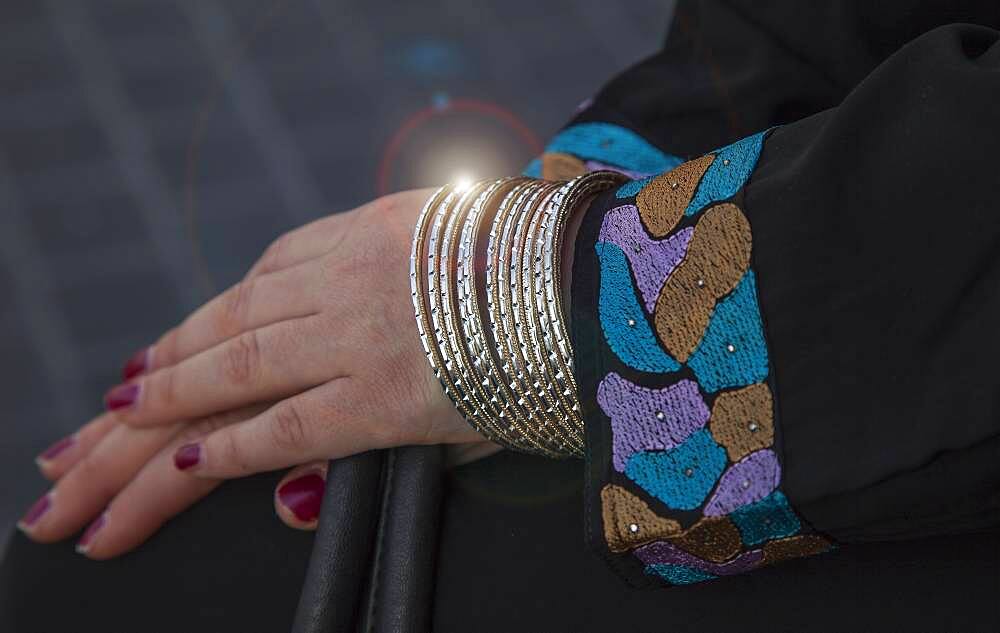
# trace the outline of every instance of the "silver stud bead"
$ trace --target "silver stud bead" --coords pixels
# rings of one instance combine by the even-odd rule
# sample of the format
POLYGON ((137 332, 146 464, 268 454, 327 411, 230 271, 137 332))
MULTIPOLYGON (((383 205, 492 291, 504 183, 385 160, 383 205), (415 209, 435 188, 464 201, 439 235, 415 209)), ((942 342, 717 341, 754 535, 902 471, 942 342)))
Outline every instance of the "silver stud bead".
POLYGON ((697 287, 702 288, 705 286, 705 281, 702 279, 698 279, 696 282, 697 287))
POLYGON ((637 533, 639 529, 638 525, 634 523, 630 523, 629 528, 630 532, 635 533, 637 533))
POLYGON ((694 472, 694 468, 689 467, 684 470, 684 472, 685 476, 689 477, 689 478, 693 476, 694 472))
POLYGON ((750 481, 746 479, 742 481, 742 485, 741 483, 743 489, 748 489, 750 486, 750 481))
POLYGON ((641 252, 642 249, 640 245, 636 244, 634 247, 634 251, 637 253, 641 252))
POLYGON ((675 190, 679 187, 679 183, 677 182, 671 182, 670 186, 672 187, 670 188, 675 190))
POLYGON ((665 415, 663 411, 657 411, 655 414, 656 418, 661 421, 665 419, 665 415))
POLYGON ((730 164, 730 160, 728 159, 724 159, 723 164, 724 166, 728 166, 730 164))
POLYGON ((728 352, 731 353, 735 352, 736 349, 734 345, 733 344, 729 344, 726 349, 727 349, 728 352))
POLYGON ((756 432, 759 428, 758 424, 752 421, 748 424, 748 428, 750 432, 756 432))
POLYGON ((627 323, 629 327, 633 327, 636 325, 636 321, 634 319, 630 318, 627 321, 627 323))

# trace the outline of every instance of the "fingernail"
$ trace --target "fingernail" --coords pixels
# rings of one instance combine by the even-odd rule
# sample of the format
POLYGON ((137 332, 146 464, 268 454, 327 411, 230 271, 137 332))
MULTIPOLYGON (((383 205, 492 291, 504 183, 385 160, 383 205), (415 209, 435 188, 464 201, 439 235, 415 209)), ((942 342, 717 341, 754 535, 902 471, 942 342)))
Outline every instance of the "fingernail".
POLYGON ((89 549, 97 533, 102 529, 106 522, 106 512, 102 514, 88 526, 77 543, 76 550, 79 553, 86 553, 89 549))
POLYGON ((105 404, 107 409, 112 410, 117 410, 134 405, 138 398, 140 387, 138 383, 118 385, 109 390, 105 396, 105 404))
POLYGON ((122 377, 125 382, 134 377, 144 373, 150 368, 152 347, 150 346, 141 349, 135 352, 126 362, 122 369, 122 377))
POLYGON ((303 522, 311 522, 316 520, 319 516, 325 485, 325 479, 317 473, 310 473, 289 481, 280 486, 278 490, 279 502, 294 514, 297 519, 303 522))
POLYGON ((177 469, 182 470, 186 470, 198 464, 201 456, 201 448, 199 444, 187 444, 178 448, 174 455, 174 462, 177 469))
POLYGON ((21 519, 18 523, 18 527, 23 530, 31 528, 52 506, 51 494, 46 494, 36 501, 21 519))
POLYGON ((38 456, 36 461, 43 462, 51 461, 75 444, 76 440, 76 435, 71 435, 61 439, 54 443, 38 456))

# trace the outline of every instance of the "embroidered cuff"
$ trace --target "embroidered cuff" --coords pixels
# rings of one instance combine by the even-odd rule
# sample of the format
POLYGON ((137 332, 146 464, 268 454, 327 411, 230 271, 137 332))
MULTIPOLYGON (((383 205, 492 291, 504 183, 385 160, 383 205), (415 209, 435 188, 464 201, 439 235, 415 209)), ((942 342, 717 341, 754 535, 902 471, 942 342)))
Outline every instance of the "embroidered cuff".
POLYGON ((592 203, 578 237, 573 278, 573 335, 588 438, 587 529, 589 540, 613 566, 635 584, 691 584, 831 549, 830 540, 816 533, 798 516, 781 490, 781 437, 773 380, 753 269, 753 230, 742 210, 742 190, 755 166, 767 132, 747 138, 661 174, 628 183, 592 203))

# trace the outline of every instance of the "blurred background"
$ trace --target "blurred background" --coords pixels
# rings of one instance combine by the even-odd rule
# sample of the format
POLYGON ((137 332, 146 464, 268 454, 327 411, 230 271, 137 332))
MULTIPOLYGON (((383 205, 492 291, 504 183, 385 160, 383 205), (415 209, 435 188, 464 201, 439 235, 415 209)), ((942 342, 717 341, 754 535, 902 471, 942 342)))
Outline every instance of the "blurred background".
POLYGON ((0 453, 0 547, 20 513, 46 488, 33 463, 34 455, 99 412, 102 393, 117 381, 122 361, 205 300, 240 277, 272 239, 291 228, 328 213, 349 209, 385 192, 440 183, 461 176, 476 178, 517 172, 600 84, 659 47, 672 12, 673 1, 511 0, 502 3, 297 0, 4 0, 0 6, 0 396, 5 408, 0 453))

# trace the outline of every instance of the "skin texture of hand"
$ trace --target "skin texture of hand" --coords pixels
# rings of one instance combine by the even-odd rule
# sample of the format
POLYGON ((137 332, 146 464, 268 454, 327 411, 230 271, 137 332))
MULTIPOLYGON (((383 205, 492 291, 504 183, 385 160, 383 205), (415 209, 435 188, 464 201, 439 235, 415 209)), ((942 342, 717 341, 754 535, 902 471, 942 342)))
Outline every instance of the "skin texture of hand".
POLYGON ((109 410, 39 458, 39 467, 55 484, 19 525, 32 538, 46 543, 66 538, 93 520, 81 540, 81 552, 95 559, 110 558, 136 547, 170 518, 208 494, 224 479, 298 465, 277 487, 274 503, 279 517, 294 528, 314 529, 318 507, 308 493, 325 479, 326 460, 374 449, 421 444, 449 444, 452 462, 468 461, 499 450, 463 421, 432 374, 417 336, 408 283, 410 244, 416 217, 432 190, 418 190, 385 197, 349 212, 328 216, 277 239, 241 282, 206 304, 140 355, 140 368, 128 371, 130 378, 107 394, 109 410))

